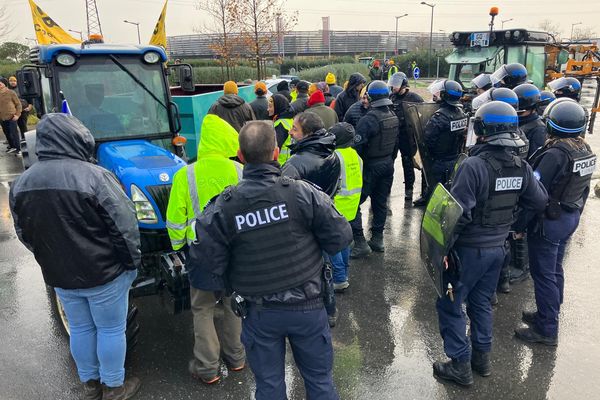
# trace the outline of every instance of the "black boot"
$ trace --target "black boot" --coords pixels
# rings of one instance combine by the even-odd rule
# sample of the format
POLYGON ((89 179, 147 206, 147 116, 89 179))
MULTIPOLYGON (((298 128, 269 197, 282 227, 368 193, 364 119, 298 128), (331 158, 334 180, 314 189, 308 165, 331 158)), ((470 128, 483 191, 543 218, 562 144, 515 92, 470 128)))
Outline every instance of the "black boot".
POLYGON ((136 394, 140 387, 141 383, 139 379, 135 377, 131 377, 126 379, 122 386, 116 387, 104 387, 103 400, 126 400, 132 398, 136 394))
POLYGON ((522 321, 530 325, 531 325, 535 324, 537 316, 537 311, 523 311, 522 314, 522 321))
POLYGON ((372 250, 376 252, 384 252, 385 250, 383 239, 383 232, 372 232, 372 234, 371 238, 368 242, 368 244, 371 249, 372 250))
POLYGON ((470 362, 459 362, 452 360, 445 362, 435 362, 433 365, 433 372, 436 377, 447 380, 453 381, 464 386, 469 386, 473 384, 473 378, 470 362))
POLYGON ((404 198, 405 202, 411 202, 413 197, 413 188, 411 187, 405 187, 405 196, 404 198))
POLYGON ((513 284, 521 282, 527 279, 529 275, 529 262, 526 235, 520 238, 512 239, 511 243, 512 263, 513 264, 510 270, 510 284, 513 284))
POLYGON ((515 335, 517 338, 530 343, 540 343, 549 346, 557 346, 558 342, 557 336, 551 337, 543 335, 539 333, 532 327, 528 327, 526 328, 519 328, 515 329, 515 335))
POLYGON ((509 278, 503 278, 501 277, 497 287, 497 291, 501 293, 510 293, 511 289, 510 288, 509 278))
POLYGON ((90 380, 84 383, 84 400, 102 400, 103 392, 102 386, 99 380, 90 380))
POLYGON ((472 370, 476 372, 481 376, 486 377, 491 375, 491 371, 490 352, 480 352, 473 349, 471 361, 471 366, 472 370))
POLYGON ((494 292, 490 300, 491 305, 494 306, 498 304, 498 298, 496 292, 494 292))
POLYGON ((428 201, 426 197, 420 196, 422 197, 420 197, 414 201, 413 202, 413 206, 416 207, 423 207, 427 205, 427 201, 428 201))
POLYGON ((369 255, 372 251, 363 235, 354 237, 354 245, 351 251, 350 257, 354 259, 363 258, 369 255))

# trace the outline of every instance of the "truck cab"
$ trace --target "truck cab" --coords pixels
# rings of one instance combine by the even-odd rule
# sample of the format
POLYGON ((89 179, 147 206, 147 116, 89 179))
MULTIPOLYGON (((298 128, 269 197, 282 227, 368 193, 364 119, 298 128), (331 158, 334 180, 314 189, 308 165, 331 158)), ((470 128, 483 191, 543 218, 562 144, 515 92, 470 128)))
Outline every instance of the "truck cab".
MULTIPOLYGON (((170 69, 166 66, 167 56, 161 47, 140 45, 117 45, 92 42, 74 45, 64 44, 39 46, 32 49, 30 55, 31 63, 18 72, 21 93, 32 100, 40 116, 47 113, 68 111, 81 120, 95 138, 97 164, 112 172, 135 205, 141 237, 143 266, 132 290, 133 295, 157 294, 165 285, 172 294, 179 293, 174 300, 174 313, 187 308, 190 294, 185 292, 187 280, 176 276, 177 257, 172 251, 166 228, 166 213, 173 175, 186 164, 183 138, 178 135, 181 125, 177 106, 171 99, 167 76, 170 69)), ((29 162, 35 162, 35 132, 27 132, 24 153, 28 152, 29 162)), ((180 81, 192 83, 190 65, 178 63, 177 68, 186 72, 180 76, 180 81)))
POLYGON ((511 29, 507 30, 454 32, 449 36, 454 48, 453 52, 445 58, 450 66, 448 78, 455 80, 467 88, 471 87, 469 82, 476 76, 482 73, 492 73, 503 64, 516 63, 522 63, 527 69, 529 78, 538 88, 543 89, 545 85, 551 78, 551 73, 560 70, 560 65, 566 61, 568 54, 555 40, 551 34, 543 32, 531 31, 523 29, 511 29))

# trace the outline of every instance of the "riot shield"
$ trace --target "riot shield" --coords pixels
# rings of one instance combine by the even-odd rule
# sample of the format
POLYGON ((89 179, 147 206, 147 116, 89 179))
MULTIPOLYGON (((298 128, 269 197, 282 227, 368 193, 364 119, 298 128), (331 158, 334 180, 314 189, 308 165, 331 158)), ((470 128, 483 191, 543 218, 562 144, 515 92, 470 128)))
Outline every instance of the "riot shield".
POLYGON ((458 169, 462 162, 468 158, 468 154, 464 153, 459 154, 459 155, 451 172, 448 181, 446 185, 446 187, 451 188, 452 184, 454 180, 458 169))
POLYGON ((453 244, 453 237, 456 225, 463 211, 461 206, 448 191, 443 185, 438 183, 427 205, 422 221, 420 235, 420 247, 421 257, 424 266, 434 285, 438 296, 442 297, 445 293, 445 289, 443 285, 444 257, 447 256, 453 244))
POLYGON ((424 140, 424 131, 427 123, 431 117, 441 106, 435 103, 402 103, 406 124, 406 129, 408 134, 413 136, 417 147, 418 155, 414 156, 420 161, 420 165, 424 173, 425 179, 428 186, 435 182, 431 174, 432 170, 431 167, 433 160, 430 155, 424 140))

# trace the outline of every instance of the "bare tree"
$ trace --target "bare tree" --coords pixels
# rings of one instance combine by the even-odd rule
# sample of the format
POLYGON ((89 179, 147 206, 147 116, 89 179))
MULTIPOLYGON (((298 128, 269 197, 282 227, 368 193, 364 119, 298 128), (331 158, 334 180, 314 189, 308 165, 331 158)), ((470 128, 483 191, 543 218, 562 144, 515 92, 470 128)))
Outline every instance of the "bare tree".
POLYGON ((8 36, 11 34, 14 29, 13 21, 6 5, 0 5, 0 42, 4 42, 4 41, 8 40, 8 36))
POLYGON ((559 40, 562 30, 559 24, 554 23, 553 21, 549 19, 545 19, 540 22, 537 27, 543 31, 551 34, 558 40, 559 40))
POLYGON ((296 15, 289 15, 284 12, 284 0, 244 0, 231 3, 230 9, 233 19, 237 21, 240 32, 240 38, 243 45, 249 49, 253 58, 255 58, 257 71, 257 79, 259 80, 265 77, 265 68, 262 67, 261 63, 267 53, 271 52, 273 43, 280 39, 281 35, 290 30, 295 24, 297 20, 296 15), (278 29, 274 30, 271 22, 279 20, 278 29))
POLYGON ((589 27, 585 27, 577 29, 574 30, 572 40, 579 40, 590 39, 596 36, 596 33, 593 28, 589 27))
POLYGON ((210 44, 209 48, 217 54, 221 60, 221 69, 225 65, 227 81, 232 79, 232 58, 235 42, 232 32, 235 26, 234 19, 231 14, 230 9, 234 7, 235 0, 203 0, 197 2, 197 8, 207 12, 212 19, 211 23, 205 23, 204 30, 211 33, 215 33, 218 39, 210 44))

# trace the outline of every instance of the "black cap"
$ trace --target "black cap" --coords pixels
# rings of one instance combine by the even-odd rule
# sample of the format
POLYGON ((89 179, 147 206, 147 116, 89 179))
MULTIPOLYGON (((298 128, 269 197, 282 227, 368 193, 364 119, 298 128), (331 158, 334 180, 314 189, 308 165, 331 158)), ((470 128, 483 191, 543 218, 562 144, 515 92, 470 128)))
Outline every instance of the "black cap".
POLYGON ((308 92, 310 85, 310 83, 306 81, 302 80, 297 83, 296 86, 297 91, 308 92))
POLYGON ((354 127, 350 124, 346 122, 339 122, 332 126, 329 130, 330 133, 335 135, 336 139, 336 148, 343 148, 351 146, 354 142, 355 135, 355 131, 354 127))

